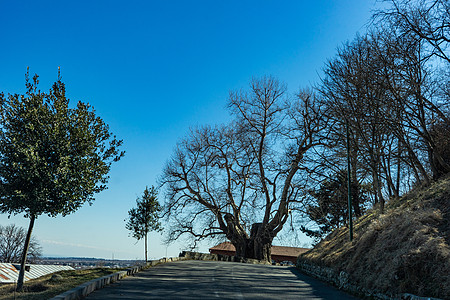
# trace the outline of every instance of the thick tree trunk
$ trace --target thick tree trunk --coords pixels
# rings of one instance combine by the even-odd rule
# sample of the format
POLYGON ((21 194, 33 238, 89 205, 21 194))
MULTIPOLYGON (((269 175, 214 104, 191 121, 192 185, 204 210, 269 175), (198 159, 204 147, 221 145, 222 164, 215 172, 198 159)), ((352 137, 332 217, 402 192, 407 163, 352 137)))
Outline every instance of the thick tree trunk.
POLYGON ((242 227, 236 220, 235 215, 227 214, 223 217, 226 222, 226 236, 235 247, 236 250, 235 255, 239 257, 256 259, 271 262, 271 247, 274 233, 267 229, 267 224, 265 227, 263 223, 254 223, 251 228, 250 237, 242 227))
POLYGON ((234 239, 230 242, 232 242, 236 249, 235 256, 240 257, 247 258, 252 255, 251 254, 250 248, 251 248, 249 239, 234 239))
POLYGON ((256 223, 252 225, 250 238, 235 238, 231 240, 236 249, 236 253, 235 255, 239 257, 256 259, 264 261, 271 262, 271 248, 273 239, 268 231, 264 229, 262 223, 256 223))
POLYGON ((30 217, 30 221, 28 230, 22 255, 21 265, 19 273, 18 281, 17 286, 17 291, 22 291, 23 289, 24 278, 25 270, 25 266, 27 258, 27 254, 29 247, 32 232, 34 225, 35 220, 35 216, 33 215, 30 217))
POLYGON ((271 243, 263 243, 259 240, 255 240, 253 244, 253 250, 254 256, 253 258, 263 261, 271 262, 271 243))
POLYGON ((446 174, 450 172, 450 168, 449 166, 444 160, 440 154, 434 149, 430 149, 429 152, 430 161, 430 165, 432 170, 433 178, 435 180, 446 174))
POLYGON ((357 190, 353 192, 356 188, 353 188, 352 191, 352 206, 355 213, 355 217, 357 218, 361 217, 362 214, 360 206, 360 199, 358 190, 357 190))
POLYGON ((236 256, 246 258, 256 259, 264 261, 271 262, 271 243, 262 243, 258 240, 249 239, 244 242, 238 243, 233 243, 236 249, 236 256))
POLYGON ((253 223, 251 231, 251 237, 250 237, 253 242, 253 258, 260 260, 271 262, 271 249, 273 237, 270 233, 265 227, 263 223, 253 223))

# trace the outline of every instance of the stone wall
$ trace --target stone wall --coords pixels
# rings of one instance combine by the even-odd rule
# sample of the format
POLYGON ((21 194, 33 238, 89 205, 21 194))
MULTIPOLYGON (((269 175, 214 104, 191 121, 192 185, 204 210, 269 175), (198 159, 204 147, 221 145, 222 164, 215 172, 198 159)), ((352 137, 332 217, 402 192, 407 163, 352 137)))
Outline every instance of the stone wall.
POLYGON ((349 282, 349 275, 343 271, 339 272, 331 268, 318 266, 300 258, 297 261, 297 268, 302 272, 306 274, 326 282, 340 289, 360 297, 367 297, 371 299, 389 300, 393 299, 395 300, 399 299, 404 300, 442 300, 442 299, 426 297, 421 297, 410 294, 405 293, 400 295, 386 295, 378 292, 374 290, 368 290, 357 286, 349 282))
POLYGON ((200 260, 221 261, 236 262, 254 264, 271 264, 268 262, 254 259, 238 257, 236 256, 232 256, 217 254, 200 253, 196 252, 186 251, 182 251, 179 256, 181 258, 195 260, 200 260))

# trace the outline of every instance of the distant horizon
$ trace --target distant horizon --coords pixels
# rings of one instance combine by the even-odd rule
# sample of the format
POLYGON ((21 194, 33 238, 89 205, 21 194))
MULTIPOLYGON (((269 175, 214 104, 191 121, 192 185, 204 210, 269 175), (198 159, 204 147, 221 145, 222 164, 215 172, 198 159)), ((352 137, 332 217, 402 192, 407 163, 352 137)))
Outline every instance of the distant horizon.
POLYGON ((113 261, 117 260, 126 261, 143 261, 143 259, 119 259, 113 258, 115 259, 109 258, 111 259, 105 258, 87 257, 74 257, 58 256, 46 255, 38 258, 38 260, 43 259, 76 259, 95 260, 109 260, 113 261))

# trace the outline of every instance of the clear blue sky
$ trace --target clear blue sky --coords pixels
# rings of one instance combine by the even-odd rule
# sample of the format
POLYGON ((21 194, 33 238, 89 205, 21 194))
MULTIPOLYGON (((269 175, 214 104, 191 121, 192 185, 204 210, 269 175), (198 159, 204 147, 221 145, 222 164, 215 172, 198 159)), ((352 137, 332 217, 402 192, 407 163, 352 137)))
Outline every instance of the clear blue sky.
MULTIPOLYGON (((7 93, 23 93, 26 68, 40 75, 40 90, 48 90, 57 77, 57 70, 60 65, 68 96, 74 102, 80 100, 91 103, 98 113, 110 126, 111 131, 124 141, 125 157, 112 167, 109 189, 97 195, 96 200, 92 206, 87 205, 70 216, 53 218, 42 216, 37 219, 34 233, 40 242, 46 255, 94 257, 143 259, 143 244, 129 237, 124 225, 127 213, 146 186, 155 185, 163 167, 179 139, 185 135, 190 126, 227 122, 228 116, 225 106, 229 90, 246 88, 252 76, 272 75, 287 83, 290 92, 315 83, 327 59, 334 56, 339 45, 364 31, 376 3, 372 0, 269 1, 265 0, 243 1, 197 0, 183 1, 13 1, 0 0, 0 91, 7 93)), ((176 256, 184 244, 176 243, 166 249, 159 234, 150 234, 149 257, 176 256)), ((14 223, 26 227, 29 221, 21 215, 8 219, 6 215, 0 215, 0 225, 14 223)), ((205 244, 199 250, 206 251, 211 245, 205 244)), ((301 243, 310 243, 305 237, 301 243)))

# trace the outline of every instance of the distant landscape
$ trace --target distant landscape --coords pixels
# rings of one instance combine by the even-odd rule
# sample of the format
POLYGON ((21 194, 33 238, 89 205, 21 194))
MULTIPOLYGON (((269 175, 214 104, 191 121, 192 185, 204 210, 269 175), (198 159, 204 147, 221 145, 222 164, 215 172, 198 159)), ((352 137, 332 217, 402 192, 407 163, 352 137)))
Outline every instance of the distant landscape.
POLYGON ((36 264, 62 265, 70 266, 76 269, 95 268, 125 268, 144 263, 146 261, 140 260, 112 260, 96 258, 74 257, 42 257, 34 263, 36 264))

